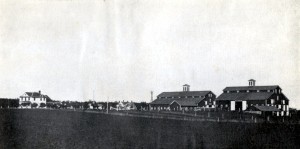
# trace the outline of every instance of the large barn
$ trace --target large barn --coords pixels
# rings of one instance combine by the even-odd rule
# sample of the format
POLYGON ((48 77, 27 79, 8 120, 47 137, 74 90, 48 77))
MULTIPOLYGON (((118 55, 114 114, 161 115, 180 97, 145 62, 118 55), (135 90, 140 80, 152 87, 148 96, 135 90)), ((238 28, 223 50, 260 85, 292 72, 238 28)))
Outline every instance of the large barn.
MULTIPOLYGON (((223 93, 216 99, 216 103, 218 108, 232 111, 240 111, 258 109, 256 110, 264 109, 272 110, 272 114, 274 115, 281 116, 288 116, 289 114, 289 101, 287 97, 282 93, 282 89, 278 85, 266 86, 255 86, 255 80, 251 79, 249 81, 249 86, 230 87, 226 87, 223 91, 223 93), (258 107, 260 108, 249 108, 254 106, 258 107), (270 108, 267 106, 271 106, 276 108, 270 108)), ((263 110, 261 111, 264 112, 263 110)))
POLYGON ((215 101, 216 95, 211 91, 190 91, 190 87, 188 84, 184 84, 186 85, 183 85, 183 91, 173 92, 163 92, 157 96, 157 99, 150 103, 150 110, 170 110, 174 111, 185 110, 194 110, 197 108, 215 108, 215 101))

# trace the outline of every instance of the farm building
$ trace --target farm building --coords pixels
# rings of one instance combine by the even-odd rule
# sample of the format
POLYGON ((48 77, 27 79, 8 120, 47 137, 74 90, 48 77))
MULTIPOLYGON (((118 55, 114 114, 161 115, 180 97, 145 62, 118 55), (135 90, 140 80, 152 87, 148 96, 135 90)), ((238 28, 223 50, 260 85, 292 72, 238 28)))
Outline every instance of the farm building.
POLYGON ((117 110, 137 110, 137 108, 134 102, 126 102, 122 101, 124 102, 119 102, 117 105, 117 110))
POLYGON ((20 97, 20 104, 22 105, 23 102, 26 106, 26 104, 31 104, 35 103, 39 106, 37 107, 41 106, 41 104, 47 105, 46 104, 47 101, 52 101, 50 97, 46 95, 41 94, 41 91, 37 92, 26 92, 22 95, 20 97))
POLYGON ((257 106, 253 108, 250 109, 254 110, 255 109, 259 111, 267 110, 269 113, 271 109, 271 111, 273 115, 281 116, 285 116, 289 115, 289 101, 287 97, 282 93, 282 89, 277 85, 267 86, 255 86, 255 80, 251 79, 250 81, 249 79, 249 86, 230 87, 226 87, 223 91, 223 92, 216 100, 217 106, 219 109, 223 109, 233 111, 243 111, 247 109, 248 107, 253 106, 257 106), (267 106, 271 106, 276 108, 274 108, 266 107, 267 106))
POLYGON ((175 92, 163 92, 157 96, 157 99, 150 103, 150 110, 170 110, 174 111, 183 110, 194 110, 198 108, 215 108, 215 101, 216 95, 211 91, 190 91, 190 87, 188 84, 184 84, 186 85, 183 85, 183 91, 175 92))

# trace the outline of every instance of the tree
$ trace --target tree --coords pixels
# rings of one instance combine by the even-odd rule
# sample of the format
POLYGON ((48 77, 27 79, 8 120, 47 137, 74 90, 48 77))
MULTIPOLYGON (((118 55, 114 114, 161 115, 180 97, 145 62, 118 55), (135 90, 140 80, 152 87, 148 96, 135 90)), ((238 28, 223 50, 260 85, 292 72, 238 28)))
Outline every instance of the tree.
POLYGON ((45 103, 41 103, 40 106, 41 107, 43 108, 47 106, 46 105, 45 103))
POLYGON ((32 103, 31 106, 31 108, 35 108, 39 105, 36 103, 32 103))
POLYGON ((83 105, 83 109, 85 110, 89 108, 89 102, 84 102, 83 105))
POLYGON ((20 104, 23 106, 30 106, 31 103, 29 102, 24 102, 20 104))

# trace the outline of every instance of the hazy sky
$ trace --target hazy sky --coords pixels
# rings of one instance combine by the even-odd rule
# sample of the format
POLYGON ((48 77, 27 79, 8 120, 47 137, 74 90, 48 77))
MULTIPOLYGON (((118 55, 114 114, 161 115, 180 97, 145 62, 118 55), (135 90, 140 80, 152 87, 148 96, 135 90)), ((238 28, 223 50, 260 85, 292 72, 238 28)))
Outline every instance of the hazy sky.
POLYGON ((93 98, 93 89, 97 101, 106 101, 108 97, 113 101, 117 100, 150 101, 150 91, 153 90, 155 96, 163 91, 182 91, 182 85, 186 83, 191 85, 191 90, 211 90, 219 95, 226 86, 235 86, 248 85, 248 80, 252 78, 257 80, 257 85, 280 85, 290 101, 291 106, 300 108, 300 79, 299 16, 300 0, 271 0, 267 1, 255 0, 230 1, 226 0, 189 1, 135 0, 39 0, 0 0, 0 97, 16 98, 26 91, 41 91, 56 100, 87 100, 93 98))

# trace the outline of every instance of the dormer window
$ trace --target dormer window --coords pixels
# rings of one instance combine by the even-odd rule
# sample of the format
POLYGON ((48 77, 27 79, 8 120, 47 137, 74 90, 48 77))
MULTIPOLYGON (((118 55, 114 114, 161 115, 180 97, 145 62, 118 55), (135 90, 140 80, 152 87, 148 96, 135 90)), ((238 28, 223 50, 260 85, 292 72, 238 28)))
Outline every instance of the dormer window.
POLYGON ((247 90, 247 93, 249 93, 249 90, 247 90))
POLYGON ((258 89, 257 92, 260 92, 258 89))

